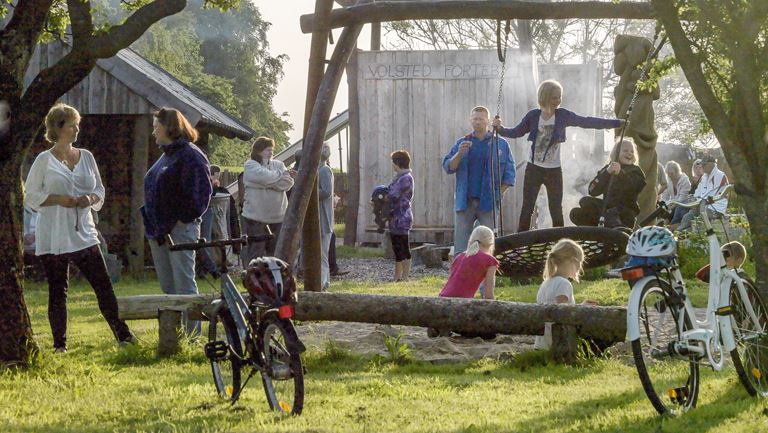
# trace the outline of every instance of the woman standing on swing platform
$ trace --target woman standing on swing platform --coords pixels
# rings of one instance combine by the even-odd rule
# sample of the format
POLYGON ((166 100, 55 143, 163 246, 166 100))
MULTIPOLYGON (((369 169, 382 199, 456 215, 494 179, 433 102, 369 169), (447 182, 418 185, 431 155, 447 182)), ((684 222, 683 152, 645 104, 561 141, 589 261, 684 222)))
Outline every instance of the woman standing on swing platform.
POLYGON ((518 232, 529 231, 535 203, 541 186, 546 187, 550 213, 554 227, 562 227, 564 223, 562 208, 563 186, 560 153, 560 144, 566 141, 565 128, 571 126, 592 129, 604 129, 621 127, 625 121, 620 119, 608 119, 580 116, 568 110, 559 107, 561 103, 563 90, 561 84, 554 80, 546 80, 539 85, 538 94, 539 109, 534 109, 527 113, 518 125, 513 128, 505 128, 498 116, 493 122, 494 128, 498 128, 499 134, 505 137, 518 138, 528 133, 528 139, 531 143, 530 152, 524 178, 523 201, 518 228, 518 232))

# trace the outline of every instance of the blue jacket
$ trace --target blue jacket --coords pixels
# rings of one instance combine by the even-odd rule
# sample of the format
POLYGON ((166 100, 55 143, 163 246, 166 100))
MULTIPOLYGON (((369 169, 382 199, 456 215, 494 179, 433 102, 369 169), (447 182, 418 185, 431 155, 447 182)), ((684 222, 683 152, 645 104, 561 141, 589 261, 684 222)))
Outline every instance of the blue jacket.
MULTIPOLYGON (((468 207, 468 183, 469 171, 467 153, 461 160, 456 171, 451 170, 449 166, 451 160, 458 151, 459 145, 468 138, 466 136, 457 140, 443 160, 443 168, 447 174, 456 174, 455 201, 454 211, 465 211, 468 207)), ((499 138, 499 154, 493 157, 493 167, 495 172, 497 161, 500 160, 501 183, 510 186, 515 185, 516 172, 514 159, 510 151, 508 143, 503 138, 499 138)), ((492 190, 491 185, 491 171, 486 169, 483 176, 479 210, 486 212, 493 211, 493 198, 491 191, 495 191, 497 203, 500 203, 500 190, 497 181, 492 190)), ((488 132, 481 140, 471 135, 472 146, 492 146, 492 133, 488 132)))
POLYGON ((162 147, 163 153, 145 175, 144 182, 145 203, 141 210, 148 239, 161 239, 170 233, 177 221, 189 223, 202 216, 208 206, 212 192, 208 159, 197 146, 183 139, 179 139, 162 147))
MULTIPOLYGON (((591 117, 584 117, 563 108, 557 108, 555 112, 555 124, 551 139, 543 156, 542 161, 546 157, 550 149, 554 143, 561 143, 566 141, 566 135, 565 131, 567 126, 574 126, 591 129, 600 129, 617 128, 621 126, 621 121, 617 119, 607 119, 591 117)), ((534 149, 538 132, 538 125, 542 109, 533 109, 527 113, 518 125, 513 128, 501 128, 500 135, 512 138, 519 138, 528 132, 528 139, 531 143, 531 159, 535 153, 534 149)))

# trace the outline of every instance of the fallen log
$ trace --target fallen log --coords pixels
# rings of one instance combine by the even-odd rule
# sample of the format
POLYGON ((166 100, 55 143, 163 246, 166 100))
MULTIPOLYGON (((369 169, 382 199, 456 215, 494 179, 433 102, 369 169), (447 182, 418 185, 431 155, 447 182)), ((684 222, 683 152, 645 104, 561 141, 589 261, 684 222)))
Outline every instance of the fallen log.
MULTIPOLYGON (((470 333, 496 333, 516 335, 542 335, 545 321, 575 328, 577 335, 611 341, 623 341, 626 333, 626 309, 622 307, 541 304, 454 298, 395 296, 337 293, 300 292, 293 319, 307 321, 340 321, 430 327, 470 333)), ((186 307, 191 319, 202 318, 202 309, 216 297, 211 294, 197 295, 148 295, 117 298, 120 317, 127 320, 157 318, 159 309, 186 307)))

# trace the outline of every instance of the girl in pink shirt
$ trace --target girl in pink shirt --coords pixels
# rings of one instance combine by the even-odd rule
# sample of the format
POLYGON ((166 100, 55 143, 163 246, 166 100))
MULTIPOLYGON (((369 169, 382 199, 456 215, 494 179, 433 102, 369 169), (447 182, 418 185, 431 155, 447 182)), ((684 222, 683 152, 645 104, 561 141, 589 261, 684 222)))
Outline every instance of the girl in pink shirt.
POLYGON ((478 290, 481 283, 485 286, 484 299, 494 299, 495 276, 499 263, 493 256, 494 242, 494 232, 486 226, 477 226, 470 235, 466 252, 461 253, 453 260, 448 280, 438 296, 445 297, 473 298, 478 290))

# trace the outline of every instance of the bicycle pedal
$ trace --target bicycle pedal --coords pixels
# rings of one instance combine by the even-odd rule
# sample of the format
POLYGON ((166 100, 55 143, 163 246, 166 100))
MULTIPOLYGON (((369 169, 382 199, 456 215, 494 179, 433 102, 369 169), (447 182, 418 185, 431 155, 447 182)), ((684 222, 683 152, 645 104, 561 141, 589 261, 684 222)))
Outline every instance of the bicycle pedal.
POLYGON ((219 361, 224 359, 228 356, 229 352, 229 348, 228 344, 224 341, 213 341, 205 344, 204 350, 206 357, 213 361, 219 361))
POLYGON ((733 314, 733 310, 732 306, 728 305, 729 306, 724 306, 719 308, 715 311, 715 315, 720 316, 726 316, 731 315, 733 314))
POLYGON ((672 403, 680 405, 684 404, 687 400, 689 396, 689 391, 687 387, 681 387, 679 388, 672 388, 667 391, 669 397, 672 403))

